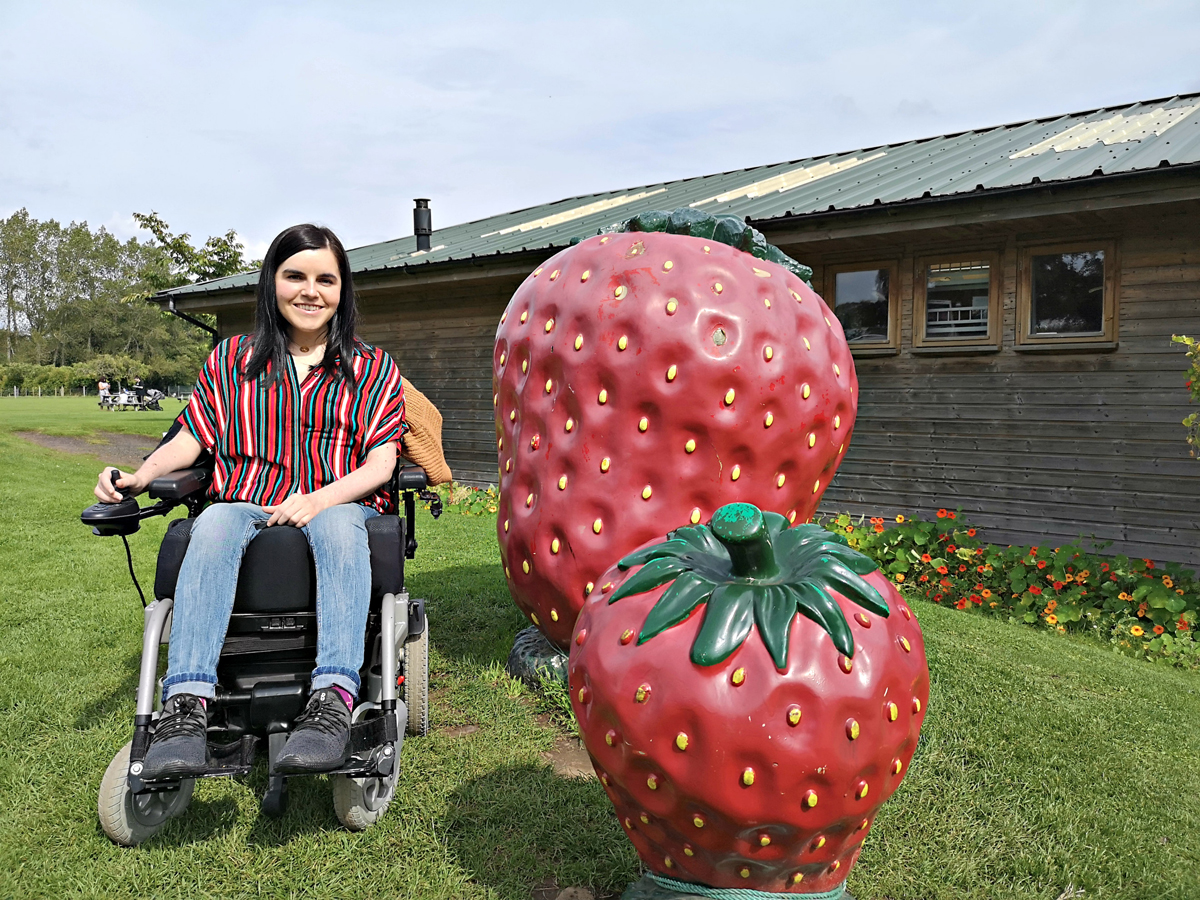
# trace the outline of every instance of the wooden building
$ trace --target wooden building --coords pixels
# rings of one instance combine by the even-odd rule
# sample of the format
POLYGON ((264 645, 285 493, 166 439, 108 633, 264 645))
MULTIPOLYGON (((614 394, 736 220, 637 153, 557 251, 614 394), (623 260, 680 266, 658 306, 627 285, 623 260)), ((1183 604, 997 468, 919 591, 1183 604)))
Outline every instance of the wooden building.
MULTIPOLYGON (((434 231, 429 250, 417 250, 411 237, 350 251, 363 312, 363 338, 392 352, 406 375, 444 411, 446 456, 461 482, 494 483, 496 460, 491 401, 492 342, 498 318, 518 284, 535 265, 570 242, 642 210, 687 207, 744 217, 790 255, 814 268, 813 284, 841 318, 854 352, 862 396, 852 445, 822 507, 870 515, 931 515, 939 507, 958 508, 993 541, 1058 545, 1084 534, 1113 543, 1112 551, 1200 565, 1200 462, 1189 458, 1180 421, 1188 413, 1182 352, 1170 335, 1200 332, 1200 95, 1189 95, 572 199, 434 231)), ((167 291, 157 299, 185 312, 215 312, 223 336, 250 329, 254 275, 167 291)))

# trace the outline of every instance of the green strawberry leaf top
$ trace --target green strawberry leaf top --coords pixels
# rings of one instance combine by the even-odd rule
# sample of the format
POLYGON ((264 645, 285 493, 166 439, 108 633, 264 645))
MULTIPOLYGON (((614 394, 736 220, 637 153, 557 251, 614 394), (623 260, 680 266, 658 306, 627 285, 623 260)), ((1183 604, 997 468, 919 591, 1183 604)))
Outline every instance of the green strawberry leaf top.
POLYGON ((726 244, 748 253, 757 258, 778 264, 792 272, 811 287, 812 269, 796 261, 768 242, 762 234, 737 216, 727 215, 716 216, 696 209, 684 207, 673 211, 653 210, 640 213, 618 225, 603 229, 598 233, 639 232, 662 232, 691 236, 726 244))
POLYGON ((717 509, 708 525, 685 526, 670 533, 666 541, 640 550, 621 559, 617 566, 623 571, 641 565, 609 598, 610 603, 674 582, 657 600, 640 631, 639 645, 683 621, 701 604, 706 604, 700 630, 692 646, 691 660, 705 667, 723 661, 745 641, 754 624, 778 669, 787 667, 790 627, 797 612, 818 623, 830 636, 836 648, 848 658, 854 655, 854 640, 844 615, 829 593, 831 589, 884 618, 891 613, 883 596, 861 576, 879 568, 870 558, 850 548, 819 525, 789 527, 785 517, 747 503, 732 503, 717 509))

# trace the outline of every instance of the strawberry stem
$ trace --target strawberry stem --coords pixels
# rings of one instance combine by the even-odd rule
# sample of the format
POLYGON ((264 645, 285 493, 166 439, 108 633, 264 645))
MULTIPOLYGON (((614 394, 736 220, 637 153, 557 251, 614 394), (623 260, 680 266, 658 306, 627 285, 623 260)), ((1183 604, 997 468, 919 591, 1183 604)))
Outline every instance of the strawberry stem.
POLYGON ((710 526, 713 534, 728 551, 732 566, 732 574, 738 577, 761 580, 777 575, 780 570, 776 560, 765 520, 760 510, 750 503, 731 503, 720 508, 714 513, 710 526))

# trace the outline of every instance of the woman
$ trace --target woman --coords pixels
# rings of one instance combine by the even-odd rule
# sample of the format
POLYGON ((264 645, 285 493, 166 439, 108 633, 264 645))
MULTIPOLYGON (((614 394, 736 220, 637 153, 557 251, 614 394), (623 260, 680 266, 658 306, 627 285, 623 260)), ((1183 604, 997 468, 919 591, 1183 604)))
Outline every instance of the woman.
MULTIPOLYGON (((205 449, 216 459, 210 505, 198 516, 178 578, 164 691, 164 709, 144 761, 143 778, 188 777, 206 769, 206 702, 215 696, 216 666, 233 606, 241 557, 259 527, 286 524, 301 528, 309 540, 316 568, 318 644, 311 696, 276 764, 281 772, 318 772, 338 768, 348 757, 350 710, 358 690, 371 579, 365 521, 386 507, 381 489, 393 474, 405 407, 399 372, 389 355, 356 339, 355 299, 348 260, 340 240, 327 228, 298 224, 277 236, 266 253, 258 283, 255 333, 224 340, 207 359, 176 436, 155 451, 135 473, 119 475, 115 488, 140 494, 157 476, 192 465, 205 449)), ((100 475, 95 495, 107 503, 121 499, 105 470, 100 475)))

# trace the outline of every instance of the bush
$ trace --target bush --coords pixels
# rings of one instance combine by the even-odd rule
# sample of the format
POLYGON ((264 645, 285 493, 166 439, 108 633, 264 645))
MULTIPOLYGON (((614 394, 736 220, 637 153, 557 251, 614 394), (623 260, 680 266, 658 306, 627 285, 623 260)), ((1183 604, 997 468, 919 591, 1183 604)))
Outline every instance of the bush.
POLYGON ((1159 566, 1153 560, 1100 555, 1106 544, 1087 551, 1078 541, 1057 548, 998 546, 980 541, 977 527, 959 521, 958 512, 941 509, 934 523, 898 516, 895 524, 885 527, 883 518, 857 519, 845 513, 821 522, 849 545, 871 557, 899 585, 933 602, 981 615, 992 615, 1062 633, 1085 633, 1105 641, 1127 655, 1191 667, 1200 667, 1200 646, 1192 637, 1200 616, 1200 587, 1193 572, 1174 562, 1159 566))
MULTIPOLYGON (((1172 335, 1172 341, 1185 345, 1190 367, 1185 374, 1186 380, 1185 386, 1190 392, 1190 399, 1194 402, 1200 402, 1200 342, 1190 336, 1172 335)), ((1186 439, 1190 446, 1190 452, 1193 457, 1200 457, 1200 413, 1192 412, 1181 422, 1187 430, 1186 439)))
MULTIPOLYGON (((495 486, 484 488, 476 488, 453 482, 448 485, 441 485, 431 488, 442 500, 444 510, 457 512, 463 515, 482 516, 496 514, 498 507, 498 492, 495 486)), ((427 503, 425 509, 429 508, 427 503)))

